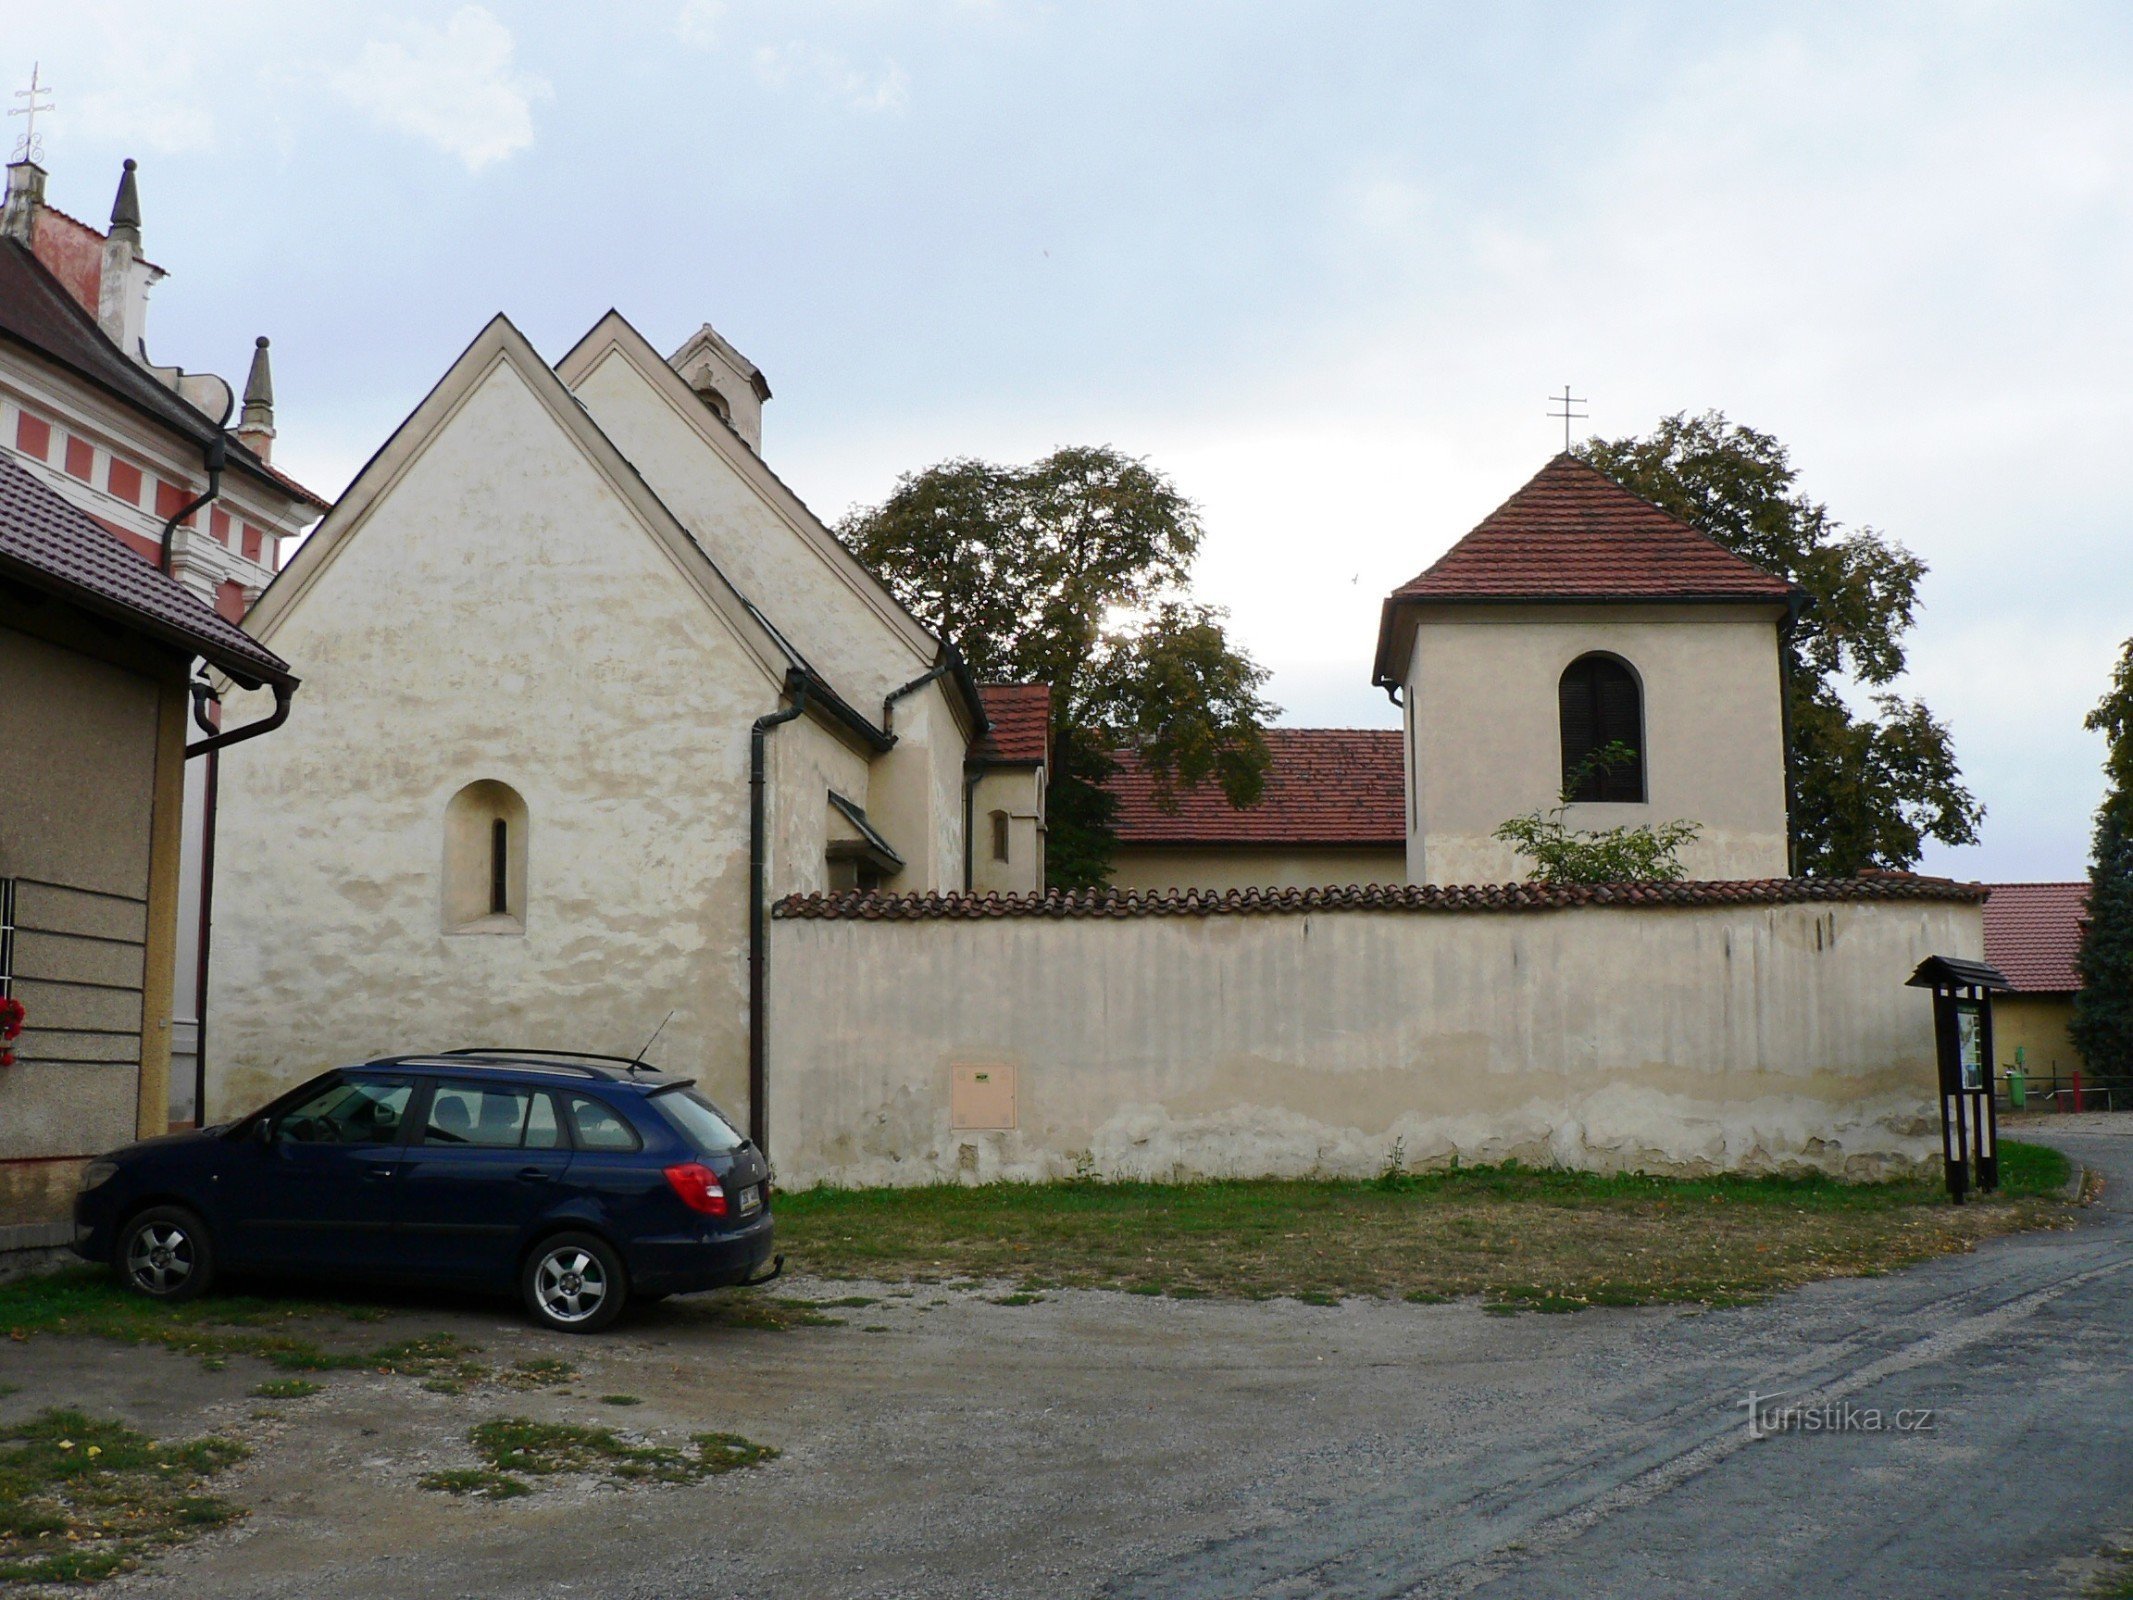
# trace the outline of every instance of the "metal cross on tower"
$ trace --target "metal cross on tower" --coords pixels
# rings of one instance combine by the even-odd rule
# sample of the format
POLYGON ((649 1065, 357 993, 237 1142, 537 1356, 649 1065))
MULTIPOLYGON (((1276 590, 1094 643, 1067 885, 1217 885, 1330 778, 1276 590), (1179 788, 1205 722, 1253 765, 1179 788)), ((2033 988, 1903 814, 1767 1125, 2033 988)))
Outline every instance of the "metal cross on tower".
POLYGON ((48 86, 40 84, 38 63, 34 63, 29 89, 14 92, 14 98, 27 101, 24 106, 10 109, 7 115, 26 117, 25 131, 15 147, 15 159, 36 162, 42 157, 42 141, 35 129, 35 119, 40 112, 55 109, 48 86), (46 97, 40 105, 39 95, 46 97))
POLYGON ((1567 383, 1561 396, 1550 395, 1551 404, 1560 403, 1563 409, 1558 411, 1552 409, 1548 414, 1551 418, 1560 418, 1564 424, 1564 453, 1569 453, 1572 447, 1572 437, 1571 422, 1575 419, 1586 419, 1590 413, 1574 410, 1573 406, 1586 404, 1586 397, 1574 397, 1570 392, 1570 387, 1567 383))

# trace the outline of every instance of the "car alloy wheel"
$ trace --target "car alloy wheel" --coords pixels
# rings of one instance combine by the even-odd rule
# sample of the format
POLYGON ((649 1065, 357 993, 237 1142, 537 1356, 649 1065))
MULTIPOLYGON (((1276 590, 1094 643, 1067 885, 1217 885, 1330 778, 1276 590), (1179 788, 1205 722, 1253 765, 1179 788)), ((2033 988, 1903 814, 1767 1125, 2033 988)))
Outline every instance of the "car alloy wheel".
POLYGON ((187 1229, 173 1220, 150 1220, 137 1228, 130 1239, 125 1268, 134 1285, 148 1295, 166 1299, 182 1291, 197 1266, 195 1244, 187 1229))
POLYGON ((593 1254, 578 1245, 568 1244, 544 1253, 535 1270, 535 1292, 544 1313, 559 1324, 583 1324, 598 1315, 608 1296, 610 1287, 605 1267, 593 1254))

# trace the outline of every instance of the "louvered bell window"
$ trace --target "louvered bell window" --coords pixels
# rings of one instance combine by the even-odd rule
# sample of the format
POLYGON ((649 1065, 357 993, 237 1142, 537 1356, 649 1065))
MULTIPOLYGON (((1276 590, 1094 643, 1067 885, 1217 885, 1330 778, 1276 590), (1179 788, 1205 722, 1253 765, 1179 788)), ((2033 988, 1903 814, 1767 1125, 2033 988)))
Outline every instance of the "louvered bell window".
POLYGON ((1559 687, 1563 781, 1568 798, 1582 802, 1641 802, 1645 800, 1641 692, 1634 674, 1617 658, 1594 654, 1579 658, 1564 671, 1559 687), (1615 742, 1628 747, 1635 755, 1604 770, 1579 771, 1594 753, 1615 742))

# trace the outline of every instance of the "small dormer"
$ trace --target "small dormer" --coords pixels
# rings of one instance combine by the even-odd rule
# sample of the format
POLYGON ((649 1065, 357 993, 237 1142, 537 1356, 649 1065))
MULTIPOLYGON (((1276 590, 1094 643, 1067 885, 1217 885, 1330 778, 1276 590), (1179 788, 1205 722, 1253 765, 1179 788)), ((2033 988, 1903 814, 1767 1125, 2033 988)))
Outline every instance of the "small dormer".
POLYGON ((762 405, 772 396, 770 388, 759 369, 706 322, 668 360, 702 402, 760 455, 762 405))

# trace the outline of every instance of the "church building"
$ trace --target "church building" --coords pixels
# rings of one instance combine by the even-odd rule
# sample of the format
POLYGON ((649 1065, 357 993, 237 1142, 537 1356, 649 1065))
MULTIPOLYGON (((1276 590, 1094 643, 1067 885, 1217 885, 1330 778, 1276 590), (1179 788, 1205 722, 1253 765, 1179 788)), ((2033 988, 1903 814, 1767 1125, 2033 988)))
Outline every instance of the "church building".
POLYGON ((1045 690, 977 685, 950 645, 915 620, 770 468, 762 452, 767 380, 708 325, 664 358, 623 317, 609 312, 553 366, 501 315, 483 330, 362 472, 251 612, 255 634, 302 668, 306 694, 290 724, 224 780, 219 845, 252 868, 217 895, 209 1116, 247 1106, 319 1066, 409 1047, 528 1043, 630 1053, 665 1022, 659 1053, 762 1128, 767 906, 780 895, 837 889, 1034 891, 1042 886, 1045 690))

